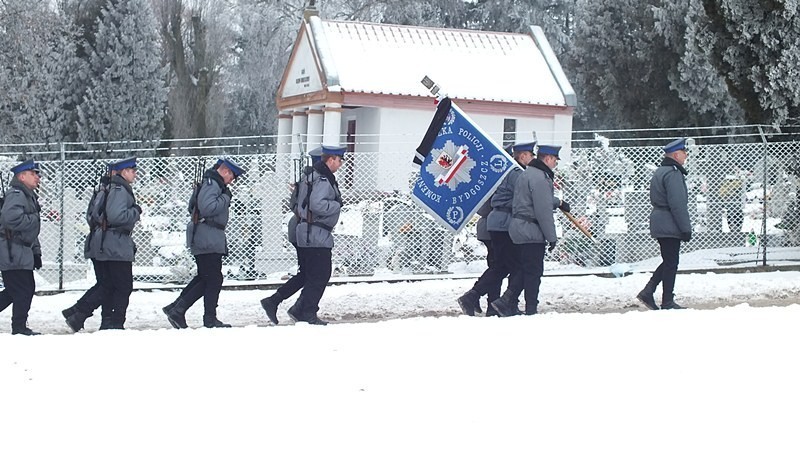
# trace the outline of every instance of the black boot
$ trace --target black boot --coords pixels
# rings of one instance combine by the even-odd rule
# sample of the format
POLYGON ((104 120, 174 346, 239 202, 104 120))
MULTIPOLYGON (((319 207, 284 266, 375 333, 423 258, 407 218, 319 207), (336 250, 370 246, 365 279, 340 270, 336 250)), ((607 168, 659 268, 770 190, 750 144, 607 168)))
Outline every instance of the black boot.
POLYGON ((477 309, 476 306, 479 300, 479 296, 477 292, 471 289, 463 295, 457 299, 459 306, 464 314, 470 316, 474 316, 477 309))
POLYGON ((84 326, 85 320, 92 315, 81 312, 77 310, 73 310, 72 314, 65 318, 66 323, 75 334, 85 327, 84 326))
POLYGON ((265 298, 260 301, 261 305, 265 312, 270 322, 276 325, 280 324, 277 318, 277 310, 278 306, 283 300, 277 292, 272 295, 272 296, 265 298))
POLYGON ((674 302, 674 292, 662 298, 661 310, 679 309, 683 309, 685 308, 674 302))
POLYGON ((27 327, 22 327, 24 328, 13 328, 12 331, 12 335, 21 335, 32 336, 41 335, 41 333, 33 331, 27 327))
POLYGON ((62 314, 65 319, 66 319, 70 316, 76 312, 76 306, 72 305, 74 306, 69 307, 66 309, 62 310, 62 314))
POLYGON ((290 318, 291 319, 295 322, 305 321, 304 320, 300 315, 299 313, 299 309, 297 304, 295 304, 287 310, 287 313, 290 318))
POLYGON ((316 325, 325 326, 329 323, 328 322, 321 319, 315 314, 310 318, 309 318, 306 322, 311 325, 316 325))
POLYGON ((188 328, 185 317, 185 313, 188 308, 184 299, 179 297, 175 302, 166 306, 162 310, 166 315, 171 325, 177 329, 183 329, 188 328))
POLYGON ((499 315, 503 317, 516 316, 520 314, 517 301, 513 300, 508 297, 504 295, 499 298, 491 303, 491 306, 497 311, 499 315))
POLYGON ((166 315, 169 315, 169 311, 173 309, 174 307, 178 302, 177 300, 163 307, 162 310, 166 315))
POLYGON ((637 294, 637 299, 650 310, 658 310, 653 294, 655 290, 656 285, 649 281, 642 291, 637 294))
POLYGON ((233 327, 229 324, 223 323, 214 316, 208 315, 204 315, 203 319, 203 323, 204 327, 209 328, 228 328, 233 327))
POLYGON ((489 300, 487 303, 486 317, 499 316, 500 316, 496 309, 492 306, 492 300, 489 300))
POLYGON ((27 327, 26 322, 20 322, 12 321, 12 335, 24 335, 29 336, 42 335, 39 333, 34 331, 27 327))

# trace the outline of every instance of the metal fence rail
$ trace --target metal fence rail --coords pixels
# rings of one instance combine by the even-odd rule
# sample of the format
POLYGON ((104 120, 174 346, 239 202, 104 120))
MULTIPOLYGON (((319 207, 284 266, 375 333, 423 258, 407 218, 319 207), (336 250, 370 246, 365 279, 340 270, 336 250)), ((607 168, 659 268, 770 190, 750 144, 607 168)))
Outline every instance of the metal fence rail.
MULTIPOLYGON (((0 146, 0 169, 6 173, 22 154, 42 160, 43 178, 41 190, 43 269, 37 272, 38 289, 82 288, 93 284, 92 268, 83 258, 83 240, 88 231, 83 212, 105 162, 128 156, 139 156, 139 175, 133 187, 144 214, 133 235, 138 247, 134 268, 135 286, 185 282, 193 275, 195 262, 184 245, 186 225, 190 218, 187 206, 197 165, 210 167, 220 155, 232 155, 249 173, 231 186, 234 197, 228 231, 229 251, 223 262, 228 284, 251 280, 275 282, 295 269, 295 251, 286 240, 287 206, 290 186, 304 162, 302 155, 276 152, 277 137, 236 137, 169 143, 121 143, 61 144, 57 148, 35 145, 0 146)), ((699 145, 691 149, 687 166, 694 239, 682 248, 682 265, 706 270, 721 266, 769 264, 800 260, 797 196, 798 175, 792 171, 793 158, 800 153, 799 141, 699 145)), ((475 219, 459 236, 446 232, 411 201, 408 193, 415 176, 411 166, 413 147, 401 154, 360 152, 357 147, 337 174, 345 201, 339 225, 335 228, 334 274, 342 276, 462 272, 482 272, 485 250, 475 237, 475 219)), ((596 146, 572 148, 573 162, 557 167, 557 193, 572 204, 573 214, 592 230, 595 242, 583 236, 557 211, 559 244, 548 258, 548 271, 584 271, 612 267, 612 271, 653 270, 659 251, 648 230, 650 176, 663 155, 659 147, 610 147, 599 142, 596 146)))

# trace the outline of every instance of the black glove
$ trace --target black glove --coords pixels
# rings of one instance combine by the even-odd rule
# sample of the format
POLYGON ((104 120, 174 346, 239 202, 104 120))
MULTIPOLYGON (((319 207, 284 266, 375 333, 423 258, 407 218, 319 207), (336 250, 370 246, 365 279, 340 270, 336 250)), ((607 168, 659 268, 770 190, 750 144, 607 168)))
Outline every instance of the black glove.
POLYGON ((557 243, 555 240, 554 242, 550 242, 547 249, 549 251, 547 252, 552 252, 555 248, 557 243))
POLYGON ((34 254, 33 257, 34 264, 33 265, 36 270, 40 269, 42 266, 42 259, 40 254, 34 254))
POLYGON ((137 204, 133 204, 133 208, 138 211, 138 212, 141 216, 142 211, 141 207, 137 204))
POLYGON ((567 202, 562 200, 558 208, 565 212, 569 213, 571 210, 570 204, 567 202))
POLYGON ((682 232, 680 235, 680 239, 684 242, 688 242, 691 240, 692 236, 692 232, 690 231, 688 232, 682 232))

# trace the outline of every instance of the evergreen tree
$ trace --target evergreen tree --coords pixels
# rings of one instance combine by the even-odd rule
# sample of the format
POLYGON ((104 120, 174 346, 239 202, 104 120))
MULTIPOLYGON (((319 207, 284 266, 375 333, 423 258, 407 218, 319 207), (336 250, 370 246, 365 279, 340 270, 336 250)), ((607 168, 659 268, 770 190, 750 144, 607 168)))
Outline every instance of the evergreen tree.
POLYGON ((710 61, 725 80, 729 91, 742 109, 749 123, 783 124, 791 119, 795 121, 800 117, 800 6, 796 0, 692 0, 692 4, 700 1, 708 21, 696 21, 690 32, 700 35, 710 57, 710 61))
POLYGON ((576 128, 643 128, 694 125, 691 112, 670 85, 669 75, 677 70, 679 55, 667 45, 664 38, 656 32, 654 10, 660 0, 579 0, 576 8, 575 32, 572 38, 573 47, 564 65, 578 95, 579 107, 576 128))
POLYGON ((712 52, 717 40, 715 36, 703 31, 709 21, 699 1, 693 0, 687 3, 681 2, 662 2, 661 6, 654 7, 655 29, 658 34, 664 37, 666 45, 680 56, 676 69, 667 73, 670 86, 687 105, 690 110, 690 116, 699 125, 722 125, 741 124, 744 120, 743 112, 731 94, 723 76, 712 63, 712 52))
POLYGON ((557 55, 562 55, 569 49, 570 44, 576 5, 576 0, 479 0, 470 6, 471 28, 494 31, 507 32, 528 33, 531 26, 540 26, 544 31, 552 48, 557 55))
POLYGON ((0 29, 4 30, 0 35, 0 65, 3 75, 0 79, 0 131, 0 140, 19 143, 34 142, 54 143, 74 138, 75 109, 78 99, 75 94, 75 84, 85 73, 81 62, 76 55, 75 35, 63 15, 45 3, 29 0, 11 0, 0 4, 0 29))
POLYGON ((163 128, 163 118, 167 92, 164 83, 164 71, 160 65, 161 50, 158 39, 155 21, 148 0, 120 0, 109 4, 103 10, 98 22, 94 45, 90 51, 90 70, 92 78, 83 102, 79 109, 79 127, 80 139, 84 141, 100 141, 138 139, 160 139, 163 128))

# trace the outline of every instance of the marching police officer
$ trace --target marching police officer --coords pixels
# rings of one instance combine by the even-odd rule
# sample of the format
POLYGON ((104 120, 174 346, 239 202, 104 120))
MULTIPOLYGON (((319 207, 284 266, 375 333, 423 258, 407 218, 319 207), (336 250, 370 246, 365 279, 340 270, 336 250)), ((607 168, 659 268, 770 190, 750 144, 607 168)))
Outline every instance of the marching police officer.
POLYGON ((679 263, 679 257, 681 241, 690 242, 692 235, 692 227, 688 209, 688 193, 685 178, 688 173, 684 167, 687 158, 686 139, 680 138, 664 146, 664 157, 660 165, 653 174, 650 185, 650 198, 653 209, 650 216, 650 234, 659 244, 662 261, 653 274, 647 284, 637 297, 648 309, 654 310, 658 309, 653 295, 659 283, 662 283, 662 292, 661 309, 682 309, 683 307, 674 302, 674 286, 679 263))
MULTIPOLYGON (((95 234, 102 233, 102 222, 104 218, 106 201, 111 177, 117 173, 111 169, 113 165, 109 164, 106 167, 106 173, 101 176, 98 184, 94 189, 87 208, 86 218, 90 231, 85 240, 84 249, 84 257, 91 260, 95 274, 96 282, 75 304, 62 311, 65 321, 73 332, 77 332, 83 328, 86 319, 92 316, 93 312, 103 304, 103 296, 108 294, 102 290, 105 273, 103 264, 95 258, 97 249, 92 247, 92 241, 95 234)), ((107 305, 102 308, 100 330, 109 329, 111 316, 111 307, 107 305)))
POLYGON ((103 307, 111 312, 107 329, 123 329, 130 296, 133 288, 132 264, 135 257, 136 247, 131 235, 136 224, 140 218, 142 210, 137 203, 131 187, 137 177, 137 165, 136 156, 112 163, 111 170, 116 173, 111 177, 100 231, 92 236, 91 248, 96 249, 95 259, 101 264, 103 271, 100 294, 103 300, 103 307))
POLYGON ((305 283, 297 302, 287 311, 292 320, 318 325, 327 325, 317 315, 320 300, 332 273, 332 250, 334 243, 332 232, 338 221, 342 205, 342 198, 334 173, 342 166, 346 147, 323 147, 321 161, 313 165, 313 172, 303 177, 298 186, 298 204, 297 209, 299 220, 296 230, 297 245, 305 268, 305 283))
POLYGON ((27 320, 35 290, 34 269, 40 269, 42 264, 40 243, 38 237, 40 230, 40 207, 36 191, 40 182, 40 166, 32 158, 14 166, 11 170, 14 175, 10 183, 10 188, 5 194, 4 202, 0 214, 0 268, 5 288, 0 294, 0 312, 13 303, 11 334, 32 335, 40 335, 27 327, 27 320))
MULTIPOLYGON (((464 314, 471 316, 478 310, 478 300, 481 295, 486 294, 502 283, 503 279, 511 275, 518 277, 519 273, 513 270, 520 265, 517 261, 517 253, 508 232, 512 211, 512 204, 516 182, 523 172, 520 168, 515 166, 503 180, 491 198, 491 210, 487 218, 487 229, 491 237, 492 249, 494 256, 495 264, 488 267, 472 288, 457 300, 464 314)), ((510 148, 515 160, 524 167, 532 160, 536 142, 516 144, 510 148)), ((490 298, 486 316, 491 316, 497 313, 492 304, 498 297, 490 298)), ((510 278, 509 284, 513 283, 510 278)))
MULTIPOLYGON (((297 273, 288 280, 272 295, 260 301, 262 307, 271 323, 278 326, 279 322, 277 316, 277 309, 281 302, 290 297, 305 286, 306 271, 302 253, 297 245, 296 229, 299 219, 297 210, 299 189, 299 180, 293 188, 289 204, 289 209, 293 214, 288 223, 287 230, 287 239, 295 249, 298 265, 297 273)), ((320 147, 309 152, 311 159, 312 165, 304 167, 301 178, 310 176, 314 170, 313 165, 321 161, 322 153, 324 147, 320 147)))
POLYGON ((176 301, 162 308, 171 325, 177 329, 188 328, 185 317, 186 311, 202 296, 204 300, 203 326, 209 328, 228 328, 232 325, 224 323, 217 318, 216 310, 223 281, 222 266, 222 257, 228 253, 226 233, 232 194, 228 186, 245 172, 242 168, 230 159, 225 158, 218 160, 214 166, 205 172, 201 183, 194 191, 188 206, 192 217, 187 226, 187 244, 195 258, 197 266, 197 274, 182 291, 176 301))
POLYGON ((517 314, 517 309, 513 302, 524 287, 526 304, 525 315, 537 314, 538 308, 538 297, 541 279, 544 269, 545 246, 549 242, 549 250, 553 249, 557 241, 555 222, 553 215, 554 200, 553 171, 558 164, 560 146, 539 145, 536 158, 531 160, 526 169, 520 176, 514 187, 511 216, 508 232, 510 238, 517 248, 519 259, 518 277, 510 279, 508 288, 501 298, 491 304, 501 316, 509 316, 517 314))

